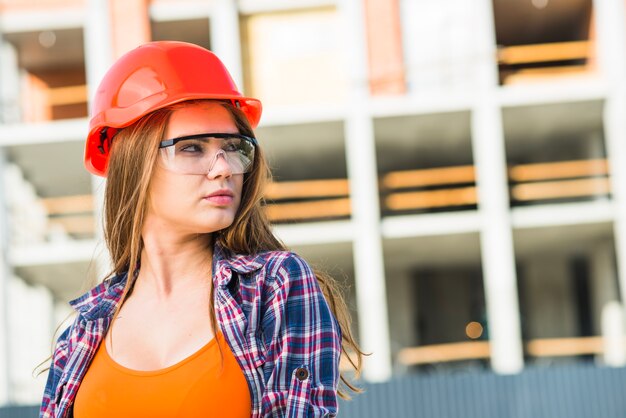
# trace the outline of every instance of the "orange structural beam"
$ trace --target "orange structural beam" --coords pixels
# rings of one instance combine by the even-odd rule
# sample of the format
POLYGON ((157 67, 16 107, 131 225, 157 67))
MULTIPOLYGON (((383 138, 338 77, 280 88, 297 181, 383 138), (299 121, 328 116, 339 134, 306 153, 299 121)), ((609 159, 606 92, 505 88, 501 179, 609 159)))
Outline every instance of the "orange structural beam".
POLYGON ((514 166, 509 169, 509 178, 516 182, 557 179, 562 178, 567 178, 597 176, 609 175, 608 163, 606 159, 592 159, 590 160, 582 160, 544 163, 526 164, 514 166))
POLYGON ((404 348, 398 352, 398 361, 406 365, 413 365, 454 361, 476 359, 484 359, 490 357, 490 345, 488 341, 469 341, 453 343, 404 348))
MULTIPOLYGON (((490 357, 490 341, 467 341, 451 343, 402 348, 397 355, 398 361, 405 365, 415 365, 477 359, 485 359, 490 357)), ((603 354, 605 350, 605 339, 599 335, 589 337, 553 338, 532 339, 526 342, 525 350, 528 355, 536 357, 552 357, 603 354)))
POLYGON ((94 234, 96 222, 93 214, 86 214, 82 215, 73 215, 50 219, 50 226, 59 225, 68 233, 73 234, 82 234, 89 235, 94 234))
POLYGON ((471 205, 477 204, 477 196, 476 187, 472 186, 468 187, 427 191, 391 193, 385 200, 385 205, 392 210, 398 210, 419 209, 445 207, 471 205))
POLYGON ((604 341, 602 337, 598 336, 592 337, 563 338, 547 339, 538 339, 529 341, 526 346, 526 350, 529 355, 537 357, 567 356, 593 354, 600 354, 604 352, 604 341))
POLYGON ((511 187, 511 195, 515 200, 522 201, 561 198, 601 195, 610 193, 611 188, 609 178, 589 178, 591 179, 567 180, 563 180, 548 182, 522 184, 511 187))
POLYGON ((342 198, 340 199, 334 199, 310 201, 293 203, 277 203, 266 206, 268 217, 272 220, 287 220, 306 219, 330 217, 341 216, 347 216, 351 214, 350 198, 342 198))
POLYGON ((273 200, 301 198, 347 196, 349 193, 349 184, 347 179, 328 179, 326 180, 309 180, 281 182, 271 182, 268 186, 265 193, 266 198, 273 200))
POLYGON ((39 199, 44 206, 49 214, 54 215, 85 212, 89 212, 94 210, 94 202, 93 195, 89 194, 83 195, 65 196, 59 197, 45 198, 39 199))
POLYGON ((47 92, 48 94, 48 104, 51 106, 83 103, 87 103, 87 86, 83 84, 81 85, 67 86, 61 87, 49 88, 47 92))
POLYGON ((383 177, 382 182, 383 187, 392 189, 399 188, 420 187, 438 185, 446 185, 464 183, 471 183, 475 182, 475 170, 473 165, 466 166, 458 166, 438 168, 398 171, 390 172, 383 177))
POLYGON ((524 45, 504 47, 498 51, 498 59, 499 63, 512 65, 517 64, 522 64, 570 60, 585 59, 589 56, 592 45, 589 41, 574 41, 572 42, 566 42, 524 45))

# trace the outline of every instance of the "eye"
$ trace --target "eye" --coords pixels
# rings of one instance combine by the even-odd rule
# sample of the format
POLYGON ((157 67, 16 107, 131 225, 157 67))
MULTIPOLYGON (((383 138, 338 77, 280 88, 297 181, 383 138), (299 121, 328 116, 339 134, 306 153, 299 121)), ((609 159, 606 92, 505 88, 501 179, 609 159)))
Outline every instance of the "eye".
POLYGON ((205 148, 203 143, 198 141, 182 141, 178 144, 177 151, 178 153, 193 154, 199 154, 203 153, 205 148))
POLYGON ((241 143, 241 139, 239 138, 231 138, 224 140, 223 144, 222 149, 227 152, 236 152, 240 151, 241 143))
POLYGON ((198 146, 194 144, 190 145, 188 145, 181 148, 179 151, 188 152, 197 152, 201 151, 201 148, 198 146))
POLYGON ((225 152, 234 152, 238 151, 238 147, 235 145, 231 143, 227 143, 229 144, 225 144, 223 148, 225 152))

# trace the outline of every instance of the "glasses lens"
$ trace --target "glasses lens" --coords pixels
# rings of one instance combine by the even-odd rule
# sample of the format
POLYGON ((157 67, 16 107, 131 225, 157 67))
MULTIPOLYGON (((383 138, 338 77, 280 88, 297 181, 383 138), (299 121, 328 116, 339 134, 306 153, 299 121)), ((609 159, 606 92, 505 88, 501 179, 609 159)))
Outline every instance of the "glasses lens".
POLYGON ((181 140, 170 146, 161 149, 162 158, 167 169, 182 174, 207 174, 219 163, 218 159, 223 158, 228 164, 232 174, 242 174, 251 170, 254 159, 254 144, 244 136, 234 135, 225 138, 205 137, 181 140))

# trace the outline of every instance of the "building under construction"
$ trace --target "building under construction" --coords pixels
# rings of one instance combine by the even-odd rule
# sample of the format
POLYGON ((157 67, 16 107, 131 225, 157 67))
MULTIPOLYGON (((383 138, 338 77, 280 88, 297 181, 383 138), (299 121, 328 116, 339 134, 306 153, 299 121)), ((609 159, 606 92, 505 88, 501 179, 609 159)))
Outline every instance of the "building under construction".
POLYGON ((103 74, 118 56, 149 40, 183 40, 209 48, 222 59, 245 94, 262 100, 265 113, 256 134, 269 159, 274 177, 265 199, 277 236, 316 267, 324 268, 345 284, 347 301, 353 313, 353 329, 363 350, 374 353, 365 359, 363 381, 379 385, 400 377, 467 373, 522 374, 529 369, 583 365, 620 370, 626 363, 625 325, 626 267, 626 7, 621 0, 197 0, 0 0, 0 264, 0 405, 35 405, 40 401, 46 375, 34 378, 31 371, 51 353, 51 344, 71 312, 68 302, 103 279, 109 268, 102 236, 102 179, 90 176, 82 165, 90 100, 103 74))

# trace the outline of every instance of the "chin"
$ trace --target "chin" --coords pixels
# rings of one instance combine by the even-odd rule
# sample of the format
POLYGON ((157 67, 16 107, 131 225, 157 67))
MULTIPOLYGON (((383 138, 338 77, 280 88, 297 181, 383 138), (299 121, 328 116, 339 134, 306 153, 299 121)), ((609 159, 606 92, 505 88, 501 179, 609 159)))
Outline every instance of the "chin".
POLYGON ((230 226, 234 221, 234 217, 228 217, 228 219, 224 219, 216 220, 214 219, 210 221, 197 223, 195 225, 195 229, 200 233, 210 233, 218 231, 226 228, 230 226))

